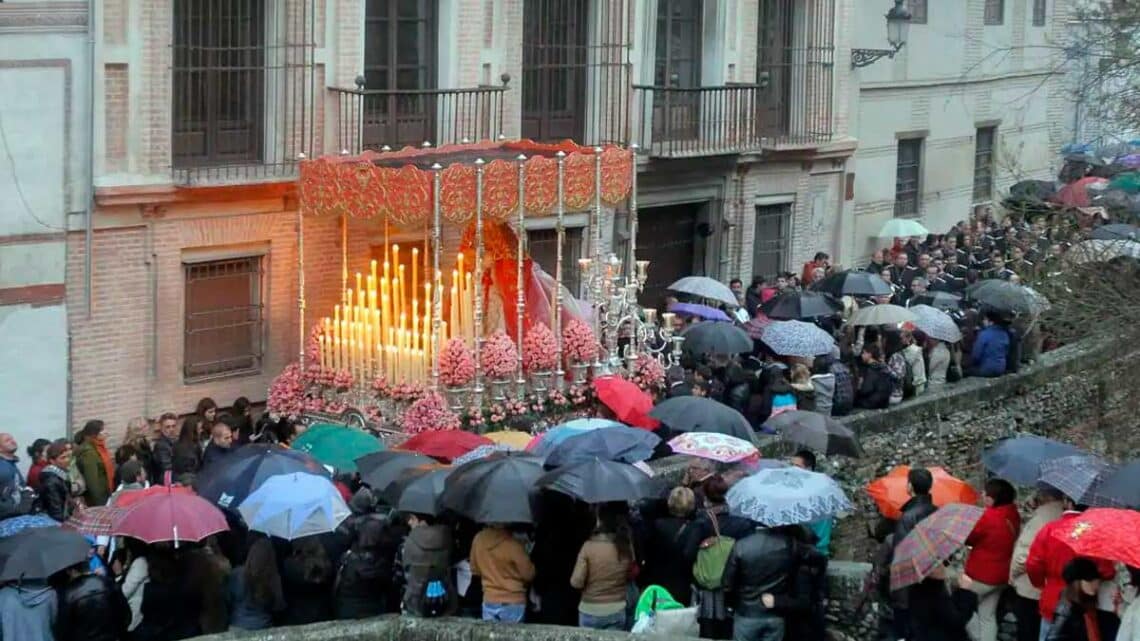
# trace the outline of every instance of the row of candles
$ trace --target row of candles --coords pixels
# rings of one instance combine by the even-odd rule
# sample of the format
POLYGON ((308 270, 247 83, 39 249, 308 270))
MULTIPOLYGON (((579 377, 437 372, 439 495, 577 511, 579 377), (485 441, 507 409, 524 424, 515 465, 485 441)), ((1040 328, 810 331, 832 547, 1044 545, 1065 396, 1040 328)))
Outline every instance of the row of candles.
MULTIPOLYGON (((382 375, 392 382, 426 383, 430 378, 432 359, 439 348, 432 333, 432 306, 434 288, 444 287, 441 273, 429 281, 421 282, 418 248, 412 248, 410 269, 400 262, 400 247, 392 244, 391 259, 383 261, 381 273, 378 261, 372 259, 369 274, 355 273, 356 288, 345 289, 340 304, 335 306, 333 316, 322 318, 323 332, 318 342, 321 367, 350 371, 358 381, 369 381, 382 375), (420 290, 425 294, 421 306, 420 290)), ((451 276, 447 320, 441 321, 440 336, 443 341, 460 336, 471 345, 475 336, 474 311, 474 285, 472 273, 465 268, 461 253, 451 276)))

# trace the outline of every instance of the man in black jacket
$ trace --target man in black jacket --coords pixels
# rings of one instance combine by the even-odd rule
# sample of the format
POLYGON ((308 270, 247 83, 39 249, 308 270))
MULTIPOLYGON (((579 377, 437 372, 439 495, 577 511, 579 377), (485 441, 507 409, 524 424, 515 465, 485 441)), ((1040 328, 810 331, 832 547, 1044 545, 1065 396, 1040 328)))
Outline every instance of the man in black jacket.
POLYGON ((778 604, 793 596, 794 580, 801 567, 824 567, 827 559, 810 545, 797 545, 785 535, 766 528, 758 528, 752 534, 736 541, 728 558, 723 575, 723 585, 727 601, 735 606, 733 629, 733 641, 782 641, 786 626, 778 604))
MULTIPOLYGON (((936 510, 931 495, 933 480, 931 472, 925 468, 913 467, 908 472, 908 493, 911 498, 901 507, 901 516, 894 525, 893 536, 893 543, 895 550, 916 525, 936 510)), ((910 637, 911 622, 909 611, 909 587, 891 593, 893 605, 895 639, 906 639, 910 637)))
POLYGON ((110 579, 89 572, 88 566, 86 562, 66 570, 67 582, 60 592, 58 612, 54 628, 56 641, 118 641, 125 638, 131 618, 130 608, 121 591, 110 579))
POLYGON ((177 440, 179 429, 177 416, 169 412, 163 414, 160 418, 160 433, 154 444, 153 449, 155 461, 155 470, 157 477, 150 480, 155 484, 163 484, 165 473, 173 471, 174 448, 177 440))

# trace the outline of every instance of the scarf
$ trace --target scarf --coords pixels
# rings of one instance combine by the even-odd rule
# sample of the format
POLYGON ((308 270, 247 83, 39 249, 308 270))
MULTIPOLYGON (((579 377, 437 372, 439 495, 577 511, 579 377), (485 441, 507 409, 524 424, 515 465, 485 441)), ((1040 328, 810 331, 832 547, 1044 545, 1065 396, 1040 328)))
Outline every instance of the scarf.
POLYGON ((69 475, 67 471, 51 464, 46 464, 40 474, 50 474, 55 475, 65 480, 69 481, 70 479, 69 475))
POLYGON ((102 461, 107 479, 107 488, 115 488, 114 475, 115 468, 113 464, 112 458, 106 446, 105 438, 100 436, 93 439, 93 444, 96 451, 99 455, 102 461))
POLYGON ((1096 608, 1085 608, 1083 616, 1084 622, 1086 629, 1087 637, 1089 641, 1102 641, 1097 614, 1096 608))

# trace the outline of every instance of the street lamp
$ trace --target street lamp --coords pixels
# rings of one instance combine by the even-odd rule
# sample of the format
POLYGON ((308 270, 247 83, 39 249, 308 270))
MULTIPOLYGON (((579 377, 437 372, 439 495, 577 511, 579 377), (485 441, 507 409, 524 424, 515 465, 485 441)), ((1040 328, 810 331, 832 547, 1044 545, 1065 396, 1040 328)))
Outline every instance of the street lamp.
POLYGON ((911 15, 904 5, 904 0, 895 0, 895 5, 886 13, 888 43, 891 45, 892 49, 852 49, 852 68, 859 68, 868 66, 884 57, 892 58, 907 42, 911 15))

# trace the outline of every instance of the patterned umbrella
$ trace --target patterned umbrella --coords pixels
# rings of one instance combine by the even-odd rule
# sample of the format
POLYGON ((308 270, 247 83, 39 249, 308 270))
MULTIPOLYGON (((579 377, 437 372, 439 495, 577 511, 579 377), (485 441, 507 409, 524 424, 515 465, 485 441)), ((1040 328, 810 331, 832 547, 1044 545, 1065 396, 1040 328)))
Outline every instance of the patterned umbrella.
POLYGON ((1119 504, 1135 508, 1140 508, 1140 458, 1121 466, 1105 478, 1104 482, 1097 490, 1098 495, 1105 497, 1119 504))
POLYGON ((797 410, 780 413, 766 422, 765 426, 776 430, 785 441, 803 446, 828 455, 839 455, 853 457, 863 456, 861 447, 855 434, 847 427, 828 416, 814 412, 797 410))
POLYGON ((998 477, 1019 485, 1028 486, 1033 485, 1039 478, 1041 464, 1046 461, 1064 456, 1079 455, 1083 453, 1080 449, 1074 446, 1036 435, 1027 434, 1021 436, 1001 439, 982 453, 982 465, 991 473, 998 477))
POLYGON ((925 226, 916 220, 905 218, 891 218, 882 226, 878 234, 879 238, 924 237, 930 233, 925 226))
POLYGON ((671 284, 668 289, 675 292, 684 293, 738 307, 739 302, 730 288, 717 280, 708 277, 698 276, 689 276, 681 279, 671 284))
POLYGON ((730 323, 700 322, 689 327, 680 333, 685 339, 682 345, 683 350, 687 353, 695 355, 750 353, 753 348, 753 343, 746 331, 730 323))
POLYGON ((914 323, 915 327, 930 337, 948 343, 956 343, 962 340, 962 334, 954 320, 945 312, 928 305, 913 305, 909 309, 916 317, 914 323))
POLYGON ((839 485, 827 475, 794 467, 762 470, 737 482, 728 492, 726 500, 731 512, 770 527, 808 523, 852 509, 852 505, 839 485))
POLYGON ((890 570, 890 586, 892 591, 919 583, 937 566, 951 557, 965 542, 984 512, 983 508, 962 504, 952 504, 940 508, 917 524, 911 532, 896 545, 890 570))
POLYGON ((9 518, 0 521, 0 538, 11 536, 27 529, 50 527, 57 527, 62 524, 43 514, 32 514, 30 515, 22 515, 9 518))
POLYGON ((799 291, 781 294, 762 304, 760 309, 769 318, 777 320, 809 320, 814 318, 834 316, 842 307, 828 294, 810 291, 799 291))
POLYGON ((1116 502, 1099 494, 1100 487, 1114 470, 1108 463, 1098 457, 1087 454, 1080 454, 1060 457, 1042 462, 1039 469, 1038 482, 1051 486, 1064 494, 1078 504, 1107 507, 1116 506, 1116 502))
POLYGON ((712 321, 731 321, 730 317, 722 311, 718 309, 704 305, 692 303, 673 303, 668 306, 668 311, 683 316, 690 316, 712 321))
POLYGON ((702 432, 689 432, 677 436, 668 442, 674 453, 698 457, 724 463, 738 462, 759 455, 758 449, 750 442, 736 437, 718 433, 702 432))
POLYGON ((851 317, 848 324, 854 326, 899 325, 903 323, 915 321, 916 317, 910 310, 893 304, 877 304, 858 309, 851 317))
POLYGON ((482 445, 456 458, 452 461, 452 465, 458 466, 468 462, 485 458, 496 453, 503 452, 518 451, 514 448, 500 443, 496 443, 491 445, 482 445))
POLYGON ((945 291, 934 291, 919 295, 911 299, 910 304, 911 312, 915 311, 915 307, 921 305, 926 306, 930 306, 936 309, 949 312, 959 310, 961 307, 962 297, 945 291))
POLYGON ((62 526, 87 536, 112 536, 116 523, 128 512, 127 508, 107 506, 95 506, 76 511, 62 526))
POLYGON ((764 331, 762 341, 766 344, 778 355, 787 356, 812 357, 830 353, 835 345, 834 339, 824 330, 813 324, 801 321, 777 321, 770 324, 764 331))
POLYGON ((879 275, 861 270, 849 270, 830 275, 812 286, 812 290, 830 294, 836 298, 840 298, 847 295, 856 296, 873 296, 892 295, 894 291, 890 284, 883 280, 879 275))
MULTIPOLYGON (((870 482, 866 488, 866 492, 875 503, 881 513, 888 519, 898 519, 901 515, 901 507, 909 500, 910 496, 907 490, 909 466, 901 465, 894 468, 885 476, 870 482)), ((927 467, 933 477, 934 484, 931 492, 934 504, 939 507, 955 503, 974 504, 978 501, 978 494, 968 483, 952 476, 940 467, 927 467)))

